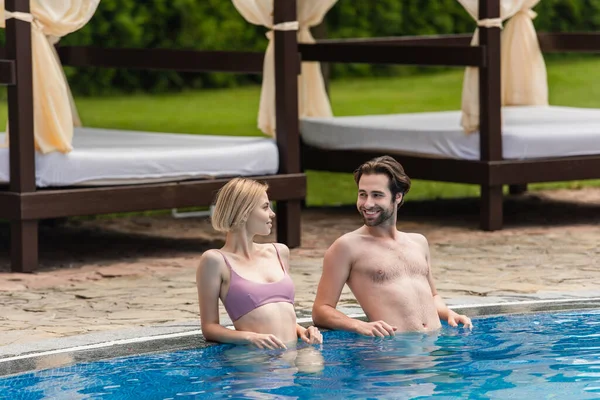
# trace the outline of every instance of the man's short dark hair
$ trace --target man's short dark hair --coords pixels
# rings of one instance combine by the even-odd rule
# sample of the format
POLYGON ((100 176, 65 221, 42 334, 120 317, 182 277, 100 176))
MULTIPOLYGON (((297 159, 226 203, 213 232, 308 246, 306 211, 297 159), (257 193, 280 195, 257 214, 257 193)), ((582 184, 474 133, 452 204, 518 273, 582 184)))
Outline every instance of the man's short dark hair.
POLYGON ((401 206, 404 202, 404 196, 409 192, 411 185, 411 180, 406 174, 401 164, 392 157, 386 155, 384 156, 378 157, 364 163, 354 171, 354 178, 357 185, 363 175, 383 174, 389 177, 389 189, 394 199, 398 193, 402 193, 402 200, 399 206, 401 206))

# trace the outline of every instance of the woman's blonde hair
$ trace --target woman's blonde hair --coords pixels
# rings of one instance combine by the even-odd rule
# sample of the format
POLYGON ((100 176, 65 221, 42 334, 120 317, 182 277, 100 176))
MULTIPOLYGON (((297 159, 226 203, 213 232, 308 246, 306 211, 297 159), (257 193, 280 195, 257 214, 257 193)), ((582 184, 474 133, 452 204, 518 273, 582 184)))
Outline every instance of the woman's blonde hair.
POLYGON ((257 205, 261 195, 268 190, 268 185, 251 179, 243 178, 234 178, 222 187, 216 195, 213 213, 211 220, 212 225, 215 230, 223 232, 228 232, 236 229, 246 222, 250 213, 257 205))

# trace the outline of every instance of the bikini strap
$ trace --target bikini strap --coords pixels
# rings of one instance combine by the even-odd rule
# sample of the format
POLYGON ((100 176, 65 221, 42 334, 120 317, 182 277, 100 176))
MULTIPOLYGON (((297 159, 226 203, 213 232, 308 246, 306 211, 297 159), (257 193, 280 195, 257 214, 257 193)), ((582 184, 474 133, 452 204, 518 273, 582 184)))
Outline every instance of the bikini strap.
POLYGON ((278 259, 282 268, 285 274, 287 272, 284 266, 282 261, 278 250, 275 244, 276 243, 272 243, 274 247, 277 254, 278 259))
POLYGON ((221 254, 228 268, 232 271, 233 271, 233 270, 227 258, 220 250, 216 249, 215 250, 221 254))

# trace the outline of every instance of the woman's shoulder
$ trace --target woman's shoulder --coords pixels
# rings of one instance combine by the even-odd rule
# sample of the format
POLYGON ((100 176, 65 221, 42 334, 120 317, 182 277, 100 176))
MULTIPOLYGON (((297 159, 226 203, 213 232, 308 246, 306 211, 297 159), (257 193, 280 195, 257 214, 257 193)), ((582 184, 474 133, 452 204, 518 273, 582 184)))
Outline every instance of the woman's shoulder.
POLYGON ((286 244, 280 243, 272 243, 271 246, 274 246, 278 253, 282 256, 289 257, 290 251, 286 244))
MULTIPOLYGON (((271 247, 272 245, 276 250, 277 255, 276 256, 281 263, 284 268, 289 272, 290 270, 290 253, 289 249, 285 244, 279 243, 272 243, 271 247)), ((275 254, 275 250, 271 250, 274 252, 275 254)))
POLYGON ((200 258, 199 263, 199 267, 210 268, 210 269, 214 268, 219 269, 224 265, 224 259, 222 253, 215 249, 210 249, 203 252, 200 258))

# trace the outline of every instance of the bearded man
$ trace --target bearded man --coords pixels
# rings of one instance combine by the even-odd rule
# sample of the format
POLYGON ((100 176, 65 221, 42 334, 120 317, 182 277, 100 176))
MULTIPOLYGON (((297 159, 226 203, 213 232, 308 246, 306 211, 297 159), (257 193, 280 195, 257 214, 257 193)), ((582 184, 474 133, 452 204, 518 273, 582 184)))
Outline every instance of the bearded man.
POLYGON ((436 290, 432 273, 429 247, 426 237, 417 233, 405 233, 397 230, 397 212, 412 184, 401 165, 393 157, 383 156, 364 163, 355 171, 354 177, 358 187, 357 208, 364 221, 363 226, 338 238, 326 252, 323 263, 323 269, 312 311, 313 322, 318 326, 331 329, 351 331, 368 336, 393 336, 397 332, 429 332, 441 329, 441 320, 446 320, 451 327, 460 324, 472 329, 471 319, 450 310, 436 290), (343 288, 347 284, 368 318, 368 322, 351 318, 336 309, 343 288))

